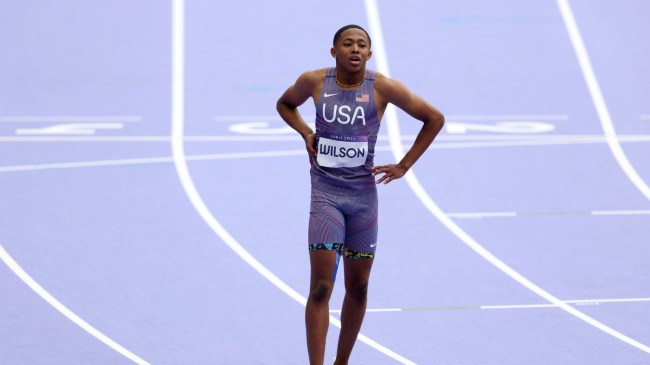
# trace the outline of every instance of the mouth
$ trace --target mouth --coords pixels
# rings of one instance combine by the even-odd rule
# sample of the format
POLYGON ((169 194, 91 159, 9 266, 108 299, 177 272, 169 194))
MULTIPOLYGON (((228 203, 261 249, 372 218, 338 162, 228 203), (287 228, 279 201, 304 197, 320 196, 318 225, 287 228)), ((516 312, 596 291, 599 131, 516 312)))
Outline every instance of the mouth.
POLYGON ((349 58, 351 64, 356 66, 361 64, 361 57, 357 56, 353 56, 349 58))

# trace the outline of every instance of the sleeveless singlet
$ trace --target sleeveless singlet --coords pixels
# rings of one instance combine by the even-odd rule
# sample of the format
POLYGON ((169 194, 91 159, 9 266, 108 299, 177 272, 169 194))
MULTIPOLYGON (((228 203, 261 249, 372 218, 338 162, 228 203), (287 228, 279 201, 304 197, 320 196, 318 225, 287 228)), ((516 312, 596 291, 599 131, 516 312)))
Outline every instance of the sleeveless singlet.
POLYGON ((312 189, 335 194, 343 195, 377 188, 372 173, 372 169, 374 158, 374 151, 380 124, 377 113, 374 96, 375 71, 366 70, 364 81, 357 89, 350 90, 341 88, 336 84, 335 68, 329 68, 326 74, 321 95, 315 103, 316 111, 316 141, 317 155, 311 158, 311 175, 312 189))

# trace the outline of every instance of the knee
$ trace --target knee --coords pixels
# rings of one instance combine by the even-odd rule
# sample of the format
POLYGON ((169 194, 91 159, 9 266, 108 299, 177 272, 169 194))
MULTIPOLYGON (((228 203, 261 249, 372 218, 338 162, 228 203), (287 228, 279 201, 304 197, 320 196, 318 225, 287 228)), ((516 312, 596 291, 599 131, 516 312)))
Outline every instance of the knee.
POLYGON ((329 280, 317 280, 313 286, 311 290, 310 296, 314 301, 319 302, 328 301, 331 295, 333 287, 333 283, 329 280))
POLYGON ((368 288, 368 284, 367 282, 363 282, 361 283, 357 283, 349 285, 346 289, 346 294, 352 298, 358 301, 365 301, 367 298, 368 288))

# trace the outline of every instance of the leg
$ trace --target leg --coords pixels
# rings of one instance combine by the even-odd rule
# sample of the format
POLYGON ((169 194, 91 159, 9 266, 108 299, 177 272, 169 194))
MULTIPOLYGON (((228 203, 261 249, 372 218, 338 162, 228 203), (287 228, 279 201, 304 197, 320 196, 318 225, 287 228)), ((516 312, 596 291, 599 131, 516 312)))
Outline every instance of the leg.
POLYGON ((340 250, 340 243, 345 241, 345 220, 343 214, 339 208, 340 197, 312 190, 308 236, 311 268, 310 291, 307 301, 305 318, 306 324, 308 353, 311 365, 323 365, 326 339, 329 324, 329 302, 334 284, 334 276, 337 263, 337 250, 340 250))
POLYGON ((333 276, 335 268, 337 251, 333 250, 315 250, 310 252, 311 273, 310 286, 310 291, 306 306, 305 318, 307 335, 307 344, 310 364, 315 365, 322 365, 324 361, 325 345, 327 333, 329 325, 329 300, 333 290, 334 282, 333 276))
POLYGON ((344 257, 345 285, 346 292, 342 309, 341 318, 342 326, 338 344, 337 354, 335 364, 340 365, 347 365, 349 358, 362 324, 365 314, 367 302, 367 292, 370 273, 374 258, 358 258, 344 257))

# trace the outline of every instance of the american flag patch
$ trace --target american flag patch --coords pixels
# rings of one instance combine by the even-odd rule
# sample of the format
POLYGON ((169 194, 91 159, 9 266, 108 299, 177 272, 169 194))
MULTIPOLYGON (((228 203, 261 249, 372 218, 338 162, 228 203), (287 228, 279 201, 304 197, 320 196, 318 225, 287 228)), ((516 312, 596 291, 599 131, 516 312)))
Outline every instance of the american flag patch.
POLYGON ((356 102, 369 102, 369 94, 366 94, 356 93, 356 102))

